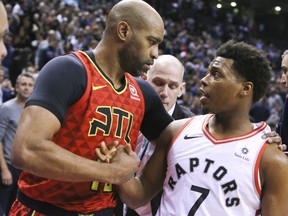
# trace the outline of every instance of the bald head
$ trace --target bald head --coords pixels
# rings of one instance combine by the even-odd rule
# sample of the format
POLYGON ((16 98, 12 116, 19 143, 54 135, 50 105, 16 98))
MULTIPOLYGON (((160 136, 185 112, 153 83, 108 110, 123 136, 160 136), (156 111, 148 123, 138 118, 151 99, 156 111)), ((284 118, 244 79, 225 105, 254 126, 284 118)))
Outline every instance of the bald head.
POLYGON ((132 28, 137 29, 146 28, 149 26, 157 25, 159 26, 163 25, 163 29, 164 27, 163 20, 156 10, 147 3, 145 1, 139 0, 122 0, 113 7, 110 12, 107 19, 106 31, 108 31, 116 26, 118 22, 123 21, 127 22, 132 28))
POLYGON ((168 111, 173 108, 177 100, 177 98, 181 96, 186 85, 183 81, 184 70, 184 66, 182 64, 178 59, 171 55, 161 55, 156 59, 155 59, 153 64, 150 69, 147 73, 147 80, 156 91, 159 95, 166 110, 168 111))
POLYGON ((168 71, 170 75, 171 74, 173 73, 175 75, 175 79, 177 77, 179 82, 183 82, 184 71, 184 67, 182 63, 175 57, 171 55, 161 55, 156 59, 154 60, 154 64, 153 64, 148 72, 147 71, 147 76, 153 76, 156 74, 163 73, 164 71, 168 71))
POLYGON ((7 14, 4 6, 1 0, 0 3, 0 65, 2 61, 7 54, 7 51, 3 41, 4 36, 8 29, 8 23, 7 14))

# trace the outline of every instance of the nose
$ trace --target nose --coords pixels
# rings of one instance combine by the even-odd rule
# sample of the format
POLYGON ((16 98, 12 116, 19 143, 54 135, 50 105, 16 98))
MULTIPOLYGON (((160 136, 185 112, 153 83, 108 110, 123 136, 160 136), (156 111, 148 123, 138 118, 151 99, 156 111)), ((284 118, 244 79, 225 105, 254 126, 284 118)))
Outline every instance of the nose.
POLYGON ((153 48, 152 48, 150 57, 153 59, 157 59, 159 54, 158 46, 153 46, 153 48))
POLYGON ((207 77, 208 75, 204 76, 200 81, 200 82, 202 85, 206 85, 207 83, 207 77))
POLYGON ((286 86, 287 82, 286 81, 286 75, 284 73, 281 75, 280 82, 282 86, 286 86))
POLYGON ((168 97, 168 87, 169 86, 166 85, 162 86, 162 87, 159 92, 160 97, 164 99, 168 97))
POLYGON ((0 44, 0 61, 1 59, 0 64, 1 64, 3 59, 4 59, 7 54, 7 50, 5 45, 3 41, 1 41, 0 44))

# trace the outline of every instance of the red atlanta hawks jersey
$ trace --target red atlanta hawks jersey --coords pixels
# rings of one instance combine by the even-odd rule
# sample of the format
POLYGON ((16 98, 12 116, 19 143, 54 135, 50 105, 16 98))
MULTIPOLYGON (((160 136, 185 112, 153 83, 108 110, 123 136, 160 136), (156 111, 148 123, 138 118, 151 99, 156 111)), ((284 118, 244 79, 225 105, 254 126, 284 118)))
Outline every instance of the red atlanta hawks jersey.
POLYGON ((202 115, 193 117, 187 121, 186 125, 183 127, 174 139, 170 147, 167 157, 168 166, 160 208, 158 209, 157 216, 169 216, 190 215, 201 216, 255 216, 257 211, 259 213, 260 205, 261 187, 259 175, 259 165, 263 152, 267 145, 265 140, 260 137, 271 130, 264 121, 254 125, 254 129, 248 133, 238 137, 232 137, 225 139, 216 139, 209 131, 207 127, 208 122, 212 115, 202 115))
MULTIPOLYGON (((86 53, 80 51, 74 53, 82 62, 85 67, 87 75, 87 88, 81 99, 68 109, 64 121, 59 132, 53 137, 53 141, 62 147, 76 154, 89 159, 96 160, 95 149, 104 139, 106 143, 116 140, 123 144, 129 143, 135 148, 137 137, 143 117, 145 108, 142 94, 140 88, 134 78, 126 72, 125 77, 126 86, 120 90, 116 90, 104 74, 91 60, 86 53)), ((67 210, 85 213, 96 211, 107 208, 115 207, 116 203, 116 198, 111 184, 99 182, 68 182, 56 181, 39 177, 23 171, 19 181, 19 187, 22 192, 28 196, 35 199, 53 204, 67 210)))

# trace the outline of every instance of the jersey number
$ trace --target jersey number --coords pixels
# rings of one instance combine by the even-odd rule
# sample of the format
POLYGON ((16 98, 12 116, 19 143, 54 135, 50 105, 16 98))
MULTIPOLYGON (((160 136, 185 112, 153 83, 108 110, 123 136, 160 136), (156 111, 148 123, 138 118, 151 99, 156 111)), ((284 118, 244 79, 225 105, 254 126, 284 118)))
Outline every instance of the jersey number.
POLYGON ((200 197, 197 199, 195 203, 190 210, 188 216, 194 216, 197 210, 200 206, 203 201, 205 200, 208 195, 210 191, 209 189, 203 188, 193 185, 191 187, 192 192, 193 191, 197 191, 195 192, 201 193, 200 197))
MULTIPOLYGON (((99 189, 100 183, 96 181, 93 181, 91 186, 91 190, 94 191, 99 191, 99 189)), ((103 192, 112 192, 112 184, 105 183, 103 187, 103 192)))

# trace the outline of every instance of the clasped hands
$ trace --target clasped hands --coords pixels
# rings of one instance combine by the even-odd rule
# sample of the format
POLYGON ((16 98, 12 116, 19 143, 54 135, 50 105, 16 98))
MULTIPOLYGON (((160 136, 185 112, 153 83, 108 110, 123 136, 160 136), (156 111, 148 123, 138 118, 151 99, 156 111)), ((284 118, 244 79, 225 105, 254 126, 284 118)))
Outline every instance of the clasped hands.
POLYGON ((110 162, 118 149, 119 148, 123 148, 125 153, 129 155, 133 156, 133 154, 137 154, 132 150, 132 148, 130 144, 126 144, 125 146, 121 145, 120 146, 118 141, 114 141, 110 143, 107 146, 106 144, 103 140, 100 144, 100 147, 97 147, 95 150, 96 154, 100 160, 100 161, 110 163, 110 162))

